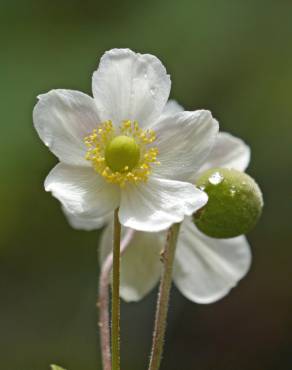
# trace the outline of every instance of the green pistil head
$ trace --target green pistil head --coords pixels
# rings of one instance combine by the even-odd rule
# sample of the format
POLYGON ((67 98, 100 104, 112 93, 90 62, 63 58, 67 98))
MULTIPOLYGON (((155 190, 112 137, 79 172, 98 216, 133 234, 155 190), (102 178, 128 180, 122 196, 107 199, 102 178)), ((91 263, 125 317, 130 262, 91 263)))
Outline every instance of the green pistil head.
POLYGON ((196 184, 198 187, 207 193, 209 198, 207 204, 193 216, 195 224, 203 233, 211 237, 218 238, 230 238, 245 234, 251 230, 256 224, 261 214, 263 203, 262 193, 258 186, 252 178, 246 174, 235 170, 222 168, 214 168, 203 173, 198 180, 196 184))
POLYGON ((121 135, 114 138, 107 144, 105 151, 105 159, 108 166, 113 172, 121 172, 130 171, 139 163, 140 157, 140 150, 138 145, 134 139, 125 135, 121 135))

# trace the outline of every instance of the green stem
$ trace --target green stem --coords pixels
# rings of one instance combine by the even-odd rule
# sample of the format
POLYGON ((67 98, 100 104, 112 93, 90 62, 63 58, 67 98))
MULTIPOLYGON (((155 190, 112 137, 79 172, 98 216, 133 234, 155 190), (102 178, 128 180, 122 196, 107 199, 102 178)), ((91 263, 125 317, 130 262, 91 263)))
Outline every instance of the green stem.
POLYGON ((168 231, 167 239, 165 247, 161 255, 162 256, 163 268, 160 284, 158 296, 154 328, 151 354, 149 366, 148 370, 158 370, 160 366, 163 350, 164 341, 166 326, 170 292, 172 279, 172 272, 175 253, 178 235, 179 234, 180 224, 174 224, 168 231))
POLYGON ((112 370, 120 370, 120 296, 119 292, 120 286, 120 248, 121 230, 121 226, 118 217, 118 209, 116 209, 114 215, 114 224, 113 247, 113 272, 112 295, 112 326, 111 330, 112 348, 112 370))
MULTIPOLYGON (((111 252, 104 261, 102 265, 100 276, 99 285, 99 294, 97 304, 100 313, 99 317, 100 337, 103 370, 112 370, 111 353, 111 340, 110 336, 109 315, 109 291, 110 275, 112 270, 113 264, 113 253, 111 252)), ((120 246, 120 250, 121 254, 125 251, 132 239, 134 235, 134 230, 128 228, 121 242, 120 246)))

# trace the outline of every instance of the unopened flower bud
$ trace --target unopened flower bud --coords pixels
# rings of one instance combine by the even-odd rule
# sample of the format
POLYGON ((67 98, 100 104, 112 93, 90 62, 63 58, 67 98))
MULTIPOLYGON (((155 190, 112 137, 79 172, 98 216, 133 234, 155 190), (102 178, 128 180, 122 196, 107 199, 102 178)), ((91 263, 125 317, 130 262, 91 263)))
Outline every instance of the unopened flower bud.
POLYGON ((263 203, 262 193, 259 187, 251 177, 244 173, 236 170, 223 168, 213 168, 203 173, 198 180, 196 184, 198 187, 207 193, 209 198, 207 204, 193 216, 196 226, 205 234, 211 237, 218 238, 230 238, 245 234, 251 230, 256 224, 261 214, 263 203))

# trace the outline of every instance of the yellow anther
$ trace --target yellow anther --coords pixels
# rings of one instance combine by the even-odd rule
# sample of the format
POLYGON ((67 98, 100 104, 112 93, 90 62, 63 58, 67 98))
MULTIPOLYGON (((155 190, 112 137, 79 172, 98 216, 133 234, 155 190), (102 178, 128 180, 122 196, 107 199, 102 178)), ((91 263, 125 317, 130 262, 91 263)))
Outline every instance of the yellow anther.
POLYGON ((88 148, 85 158, 90 161, 95 171, 105 178, 110 183, 119 184, 122 188, 128 183, 133 183, 146 182, 150 174, 151 174, 152 166, 160 164, 157 160, 159 152, 157 147, 149 147, 156 139, 156 134, 152 129, 148 130, 142 130, 139 126, 138 122, 129 120, 124 120, 119 128, 114 127, 111 121, 106 121, 93 130, 91 134, 84 138, 84 142, 88 148), (123 168, 122 172, 113 171, 106 162, 105 155, 106 146, 111 142, 111 140, 120 135, 128 136, 134 139, 139 148, 141 154, 140 159, 136 166, 132 168, 128 165, 123 168))

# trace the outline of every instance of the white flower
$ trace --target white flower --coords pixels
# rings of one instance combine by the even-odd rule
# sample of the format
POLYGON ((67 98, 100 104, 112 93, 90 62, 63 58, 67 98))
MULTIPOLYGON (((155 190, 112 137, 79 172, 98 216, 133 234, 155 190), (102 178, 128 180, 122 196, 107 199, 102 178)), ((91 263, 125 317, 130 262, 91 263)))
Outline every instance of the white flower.
POLYGON ((94 225, 102 225, 115 208, 119 207, 119 219, 124 226, 139 230, 150 231, 159 231, 167 228, 173 223, 182 221, 185 216, 190 215, 203 206, 207 200, 206 194, 195 187, 191 182, 194 172, 202 166, 213 145, 217 135, 218 125, 211 115, 209 111, 201 110, 193 112, 177 112, 177 106, 174 102, 167 103, 171 82, 161 62, 155 56, 138 54, 126 49, 114 49, 104 54, 92 80, 93 98, 78 91, 62 90, 53 90, 46 94, 40 96, 33 113, 34 125, 40 137, 60 161, 48 176, 45 182, 45 189, 51 192, 61 203, 66 213, 73 217, 73 224, 78 225, 78 219, 88 230, 94 225))
MULTIPOLYGON (((178 241, 174 265, 173 278, 175 284, 184 296, 196 303, 211 303, 226 295, 248 271, 251 261, 251 254, 249 244, 244 236, 228 239, 216 239, 205 236, 198 230, 192 221, 191 217, 186 217, 182 223, 178 241)), ((163 248, 166 236, 166 232, 153 233, 135 232, 134 237, 122 256, 121 269, 121 296, 127 301, 136 301, 142 299, 158 282, 161 272, 160 252, 163 248)), ((250 154, 249 148, 240 140, 226 133, 220 133, 214 148, 207 160, 199 172, 212 167, 226 167, 244 171, 249 162, 250 154)), ((102 237, 100 258, 102 262, 110 250, 111 224, 105 230, 102 237)))

